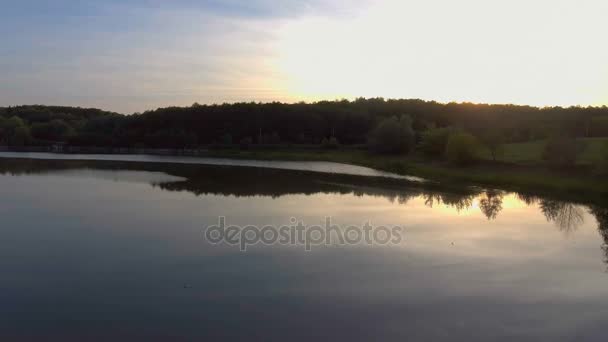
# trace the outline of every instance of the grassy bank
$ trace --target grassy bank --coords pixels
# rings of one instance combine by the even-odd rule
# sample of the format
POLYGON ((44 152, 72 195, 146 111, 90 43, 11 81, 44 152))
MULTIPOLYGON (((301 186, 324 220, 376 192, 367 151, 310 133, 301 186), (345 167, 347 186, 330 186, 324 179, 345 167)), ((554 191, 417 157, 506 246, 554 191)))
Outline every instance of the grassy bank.
MULTIPOLYGON (((503 154, 498 157, 498 161, 506 163, 527 164, 541 164, 543 151, 546 143, 546 140, 536 140, 528 142, 504 144, 503 154)), ((603 150, 608 142, 608 138, 579 138, 577 141, 580 148, 580 152, 577 160, 577 164, 582 165, 588 165, 596 163, 603 157, 603 150)), ((490 152, 486 150, 483 150, 481 156, 484 160, 492 160, 490 152)))
POLYGON ((588 166, 580 165, 573 169, 565 171, 555 171, 540 165, 532 165, 528 164, 484 161, 476 165, 464 167, 456 167, 443 162, 430 161, 418 156, 376 156, 361 150, 342 149, 338 150, 255 150, 251 151, 231 150, 217 150, 208 152, 210 157, 219 157, 268 160, 309 161, 327 161, 359 165, 396 173, 421 177, 435 181, 444 182, 497 187, 507 190, 550 194, 585 201, 605 201, 608 197, 608 179, 594 174, 592 168, 588 166))

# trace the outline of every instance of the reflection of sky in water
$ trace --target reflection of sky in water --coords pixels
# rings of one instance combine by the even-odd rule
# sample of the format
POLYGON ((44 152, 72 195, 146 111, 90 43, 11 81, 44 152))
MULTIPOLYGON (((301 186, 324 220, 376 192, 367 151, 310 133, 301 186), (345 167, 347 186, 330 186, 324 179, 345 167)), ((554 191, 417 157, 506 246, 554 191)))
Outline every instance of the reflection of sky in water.
POLYGON ((140 171, 69 170, 16 177, 0 176, 0 274, 0 314, 7 318, 0 325, 0 336, 53 337, 76 340, 89 335, 142 339, 156 336, 219 337, 236 340, 252 336, 262 340, 329 338, 337 340, 396 340, 429 338, 438 340, 572 338, 601 341, 608 311, 608 277, 597 220, 586 207, 533 199, 529 205, 515 194, 483 193, 461 203, 444 204, 446 199, 428 194, 399 199, 389 195, 321 193, 311 195, 289 194, 274 198, 268 196, 240 197, 211 194, 197 196, 187 191, 165 191, 148 183, 181 181, 180 177, 140 171), (406 228, 405 241, 398 246, 317 247, 307 254, 301 247, 255 246, 245 254, 232 247, 206 245, 202 233, 205 226, 215 223, 218 215, 226 215, 229 224, 286 225, 292 215, 308 224, 322 224, 328 215, 339 225, 359 225, 369 220, 375 225, 401 225, 406 228))
POLYGON ((148 172, 124 170, 116 171, 103 170, 85 169, 78 169, 74 170, 64 170, 53 173, 58 176, 62 176, 70 178, 92 178, 111 181, 149 184, 153 184, 169 182, 176 182, 185 180, 185 178, 173 176, 159 172, 148 172))
POLYGON ((276 161, 246 160, 219 158, 212 158, 152 155, 136 155, 128 154, 124 155, 114 154, 102 155, 104 154, 63 154, 41 153, 0 152, 0 158, 25 158, 47 160, 79 160, 102 161, 124 161, 150 163, 202 164, 208 165, 236 166, 279 169, 288 170, 300 170, 324 173, 336 173, 366 176, 378 176, 401 179, 407 179, 413 181, 424 181, 420 178, 411 176, 405 176, 354 165, 331 162, 317 161, 276 161))

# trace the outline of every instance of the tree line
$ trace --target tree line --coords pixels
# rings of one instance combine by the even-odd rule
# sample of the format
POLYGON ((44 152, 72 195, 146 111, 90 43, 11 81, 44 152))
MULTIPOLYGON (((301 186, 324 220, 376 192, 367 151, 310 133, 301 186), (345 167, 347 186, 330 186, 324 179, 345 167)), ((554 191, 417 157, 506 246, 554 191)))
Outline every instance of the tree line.
POLYGON ((454 139, 451 155, 458 159, 466 153, 460 146, 473 143, 467 133, 490 147, 492 152, 498 152, 498 145, 510 142, 520 142, 553 138, 608 137, 608 107, 553 107, 539 108, 530 106, 459 103, 444 104, 432 101, 414 100, 386 100, 381 98, 361 99, 351 101, 324 101, 313 103, 241 103, 214 105, 195 104, 189 107, 170 107, 126 115, 94 109, 38 105, 0 108, 0 144, 12 146, 42 146, 60 142, 75 146, 173 148, 194 148, 207 145, 321 145, 329 148, 341 145, 368 145, 373 150, 382 153, 409 149, 406 145, 417 144, 429 155, 446 153, 447 140, 457 130, 460 135, 454 139), (407 131, 407 141, 396 142, 400 129, 407 131), (397 147, 384 146, 380 140, 394 139, 397 147), (400 126, 396 130, 390 126, 400 126))

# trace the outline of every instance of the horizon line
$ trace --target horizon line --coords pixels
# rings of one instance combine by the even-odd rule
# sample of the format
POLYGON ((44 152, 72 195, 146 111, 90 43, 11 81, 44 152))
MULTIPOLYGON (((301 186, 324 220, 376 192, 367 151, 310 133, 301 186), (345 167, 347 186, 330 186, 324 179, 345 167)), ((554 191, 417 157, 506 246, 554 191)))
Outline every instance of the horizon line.
POLYGON ((312 105, 330 102, 336 103, 343 102, 354 103, 358 101, 381 100, 384 102, 397 101, 417 101, 442 105, 463 105, 486 106, 503 106, 526 107, 532 108, 540 110, 547 109, 570 109, 574 108, 585 109, 608 109, 608 104, 598 105, 580 105, 582 104, 564 106, 562 105, 546 105, 542 106, 516 103, 499 103, 463 101, 455 101, 443 102, 436 100, 428 100, 417 98, 396 98, 374 97, 359 97, 351 99, 343 98, 338 98, 330 100, 300 101, 282 101, 278 100, 268 101, 235 101, 213 102, 201 103, 196 101, 190 105, 171 105, 158 107, 154 109, 147 109, 143 111, 135 111, 131 113, 127 113, 103 109, 104 108, 78 105, 71 105, 43 104, 39 103, 33 104, 1 105, 0 108, 9 108, 35 106, 50 107, 58 107, 88 109, 93 109, 123 115, 128 115, 141 114, 167 108, 189 108, 197 105, 210 107, 243 104, 252 104, 261 105, 272 104, 295 105, 301 104, 306 105, 312 105))

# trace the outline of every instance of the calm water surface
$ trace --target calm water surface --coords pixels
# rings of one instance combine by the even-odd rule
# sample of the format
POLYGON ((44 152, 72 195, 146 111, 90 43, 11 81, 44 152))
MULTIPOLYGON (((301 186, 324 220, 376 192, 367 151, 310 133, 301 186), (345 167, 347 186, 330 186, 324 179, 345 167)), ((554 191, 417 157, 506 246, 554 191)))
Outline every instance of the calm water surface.
POLYGON ((0 152, 0 158, 11 158, 45 160, 64 160, 103 161, 154 163, 193 164, 225 166, 233 166, 266 168, 315 172, 324 173, 336 173, 350 175, 380 177, 384 177, 422 182, 423 179, 412 176, 406 176, 377 170, 365 167, 340 163, 321 161, 279 161, 247 160, 220 158, 209 158, 201 157, 160 155, 112 154, 67 154, 45 153, 0 152))
POLYGON ((243 167, 142 163, 0 159, 0 340, 90 341, 101 340, 251 340, 268 341, 331 340, 335 341, 474 340, 537 340, 606 341, 608 337, 608 275, 607 270, 608 210, 601 206, 587 206, 546 198, 495 191, 431 189, 379 178, 243 167), (300 246, 256 245, 244 253, 229 245, 212 245, 204 240, 204 227, 216 223, 219 216, 225 216, 230 224, 283 225, 293 216, 309 224, 323 224, 328 215, 341 226, 372 224, 405 227, 404 240, 398 246, 316 246, 308 253, 300 246))

